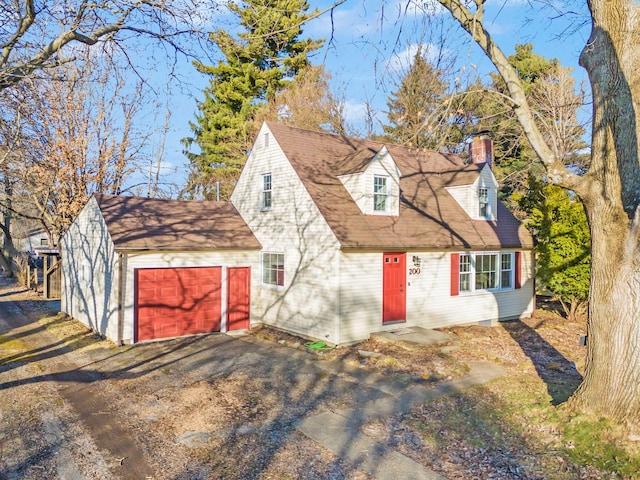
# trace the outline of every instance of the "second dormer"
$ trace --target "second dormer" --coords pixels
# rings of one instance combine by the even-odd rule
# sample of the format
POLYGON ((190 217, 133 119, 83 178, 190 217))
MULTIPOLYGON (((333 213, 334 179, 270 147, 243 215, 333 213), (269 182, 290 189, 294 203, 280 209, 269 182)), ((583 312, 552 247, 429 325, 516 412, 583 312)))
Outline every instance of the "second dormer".
POLYGON ((401 173, 386 147, 384 147, 358 167, 356 171, 337 176, 340 180, 362 212, 367 215, 399 216, 400 180, 401 173))
POLYGON ((473 183, 466 185, 458 185, 445 188, 472 219, 477 220, 497 221, 498 184, 488 162, 481 170, 473 183))

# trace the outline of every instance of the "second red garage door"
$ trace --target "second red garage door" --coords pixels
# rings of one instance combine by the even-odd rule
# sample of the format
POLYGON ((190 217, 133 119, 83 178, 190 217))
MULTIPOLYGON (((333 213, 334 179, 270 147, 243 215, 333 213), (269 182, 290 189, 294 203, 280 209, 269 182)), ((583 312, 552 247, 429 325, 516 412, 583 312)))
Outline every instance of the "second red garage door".
POLYGON ((136 342, 157 339, 204 333, 219 332, 221 328, 221 293, 222 267, 191 267, 187 268, 135 269, 135 312, 136 324, 135 328, 136 342))

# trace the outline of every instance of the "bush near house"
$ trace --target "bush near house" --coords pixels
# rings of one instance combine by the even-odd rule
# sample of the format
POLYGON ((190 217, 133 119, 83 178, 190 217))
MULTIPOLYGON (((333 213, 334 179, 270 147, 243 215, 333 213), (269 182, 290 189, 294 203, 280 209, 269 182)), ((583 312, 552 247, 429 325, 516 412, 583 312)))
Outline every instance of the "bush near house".
POLYGON ((532 177, 529 181, 530 188, 527 196, 519 202, 530 215, 526 225, 535 235, 537 242, 534 249, 536 256, 536 275, 539 290, 549 290, 562 305, 566 317, 571 320, 575 320, 586 315, 590 280, 591 245, 589 228, 583 206, 577 197, 567 190, 543 182, 532 177))

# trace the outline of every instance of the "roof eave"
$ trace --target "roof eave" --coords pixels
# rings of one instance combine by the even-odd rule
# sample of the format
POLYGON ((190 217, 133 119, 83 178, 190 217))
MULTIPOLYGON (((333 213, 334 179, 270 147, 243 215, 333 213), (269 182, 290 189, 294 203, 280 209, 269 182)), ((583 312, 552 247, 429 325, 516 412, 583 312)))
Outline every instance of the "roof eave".
POLYGON ((223 247, 194 248, 189 246, 180 247, 170 246, 172 247, 158 246, 141 247, 137 246, 133 247, 121 246, 115 245, 115 249, 116 253, 140 253, 163 252, 201 252, 224 251, 244 251, 248 250, 255 251, 261 250, 263 246, 245 246, 223 247))

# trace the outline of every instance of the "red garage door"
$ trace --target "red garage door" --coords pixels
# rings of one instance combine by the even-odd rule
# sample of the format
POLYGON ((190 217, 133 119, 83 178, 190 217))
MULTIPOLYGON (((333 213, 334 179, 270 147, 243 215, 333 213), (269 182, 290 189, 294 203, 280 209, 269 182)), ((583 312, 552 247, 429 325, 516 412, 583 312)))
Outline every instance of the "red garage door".
POLYGON ((227 329, 230 330, 250 329, 250 267, 234 267, 228 268, 227 309, 228 314, 227 319, 227 329))
POLYGON ((140 341, 220 331, 221 325, 221 283, 222 271, 221 267, 192 267, 188 268, 135 269, 135 317, 136 321, 135 334, 135 342, 140 341))

